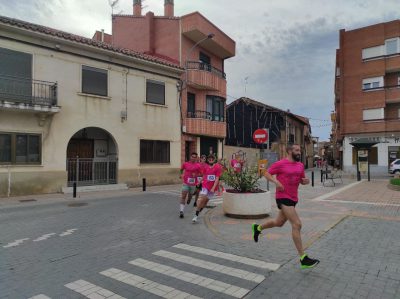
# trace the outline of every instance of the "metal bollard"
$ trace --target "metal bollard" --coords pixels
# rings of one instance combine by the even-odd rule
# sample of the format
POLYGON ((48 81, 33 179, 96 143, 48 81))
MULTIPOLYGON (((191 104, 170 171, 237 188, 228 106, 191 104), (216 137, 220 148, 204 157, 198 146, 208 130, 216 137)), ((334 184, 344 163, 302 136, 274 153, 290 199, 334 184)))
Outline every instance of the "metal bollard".
POLYGON ((312 187, 314 187, 314 171, 312 171, 311 176, 312 187))
POLYGON ((323 183, 323 172, 321 168, 320 173, 321 179, 321 183, 323 183))
POLYGON ((142 187, 144 193, 146 190, 146 178, 143 178, 142 183, 142 187))
POLYGON ((77 184, 75 181, 73 184, 73 198, 76 198, 77 192, 77 184))

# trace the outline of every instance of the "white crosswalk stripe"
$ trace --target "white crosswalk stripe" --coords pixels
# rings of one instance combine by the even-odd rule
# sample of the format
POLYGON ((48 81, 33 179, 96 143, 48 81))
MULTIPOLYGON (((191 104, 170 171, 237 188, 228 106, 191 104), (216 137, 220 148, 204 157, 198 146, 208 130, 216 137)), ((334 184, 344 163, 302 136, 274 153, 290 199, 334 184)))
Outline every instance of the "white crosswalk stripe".
POLYGON ((51 299, 51 298, 43 294, 41 294, 34 296, 27 299, 51 299))
POLYGON ((130 262, 129 263, 136 266, 169 276, 174 278, 180 280, 194 284, 238 298, 241 298, 249 292, 250 290, 238 287, 233 285, 209 278, 192 273, 184 271, 158 263, 153 262, 143 259, 137 259, 130 262))
POLYGON ((231 276, 237 277, 242 279, 260 283, 266 278, 262 275, 256 274, 243 270, 226 266, 219 264, 183 255, 163 250, 159 251, 155 252, 152 254, 173 260, 179 262, 195 266, 216 272, 222 273, 231 276))
POLYGON ((208 249, 200 247, 192 246, 181 243, 173 246, 173 247, 205 255, 207 255, 240 263, 260 268, 275 271, 279 269, 280 265, 278 264, 270 263, 263 261, 235 255, 208 249))
POLYGON ((88 298, 93 299, 101 299, 105 298, 110 299, 125 299, 125 298, 114 293, 106 289, 100 287, 84 280, 77 280, 77 281, 67 284, 64 286, 88 298))
MULTIPOLYGON (((264 275, 258 273, 254 273, 241 269, 240 265, 236 267, 225 266, 223 260, 254 267, 257 271, 276 271, 281 265, 223 252, 181 243, 170 247, 182 250, 182 252, 201 254, 204 258, 196 258, 192 256, 184 254, 178 254, 172 251, 162 250, 154 252, 153 255, 161 257, 156 262, 149 259, 137 258, 127 263, 135 266, 133 271, 127 272, 119 269, 113 268, 100 272, 100 274, 108 278, 163 298, 169 298, 173 299, 186 298, 194 299, 201 298, 191 294, 168 285, 162 284, 142 276, 140 269, 149 270, 159 274, 157 276, 167 276, 190 284, 198 290, 204 288, 204 290, 208 289, 210 296, 214 296, 212 292, 217 292, 221 294, 235 298, 242 298, 248 294, 255 285, 260 283, 265 279, 264 275), (205 269, 204 273, 214 272, 224 274, 219 276, 218 280, 210 277, 206 274, 198 274, 199 268, 205 269), (228 282, 233 279, 228 277, 234 277, 243 280, 241 286, 237 286, 238 282, 236 278, 235 284, 228 282), (164 260, 170 264, 171 260, 178 263, 173 266, 167 264, 159 261, 164 260), (179 270, 183 263, 192 267, 185 266, 189 271, 179 270), (211 262, 206 260, 207 257, 213 257, 215 261, 220 260, 220 262, 211 262)), ((85 280, 78 280, 64 285, 69 289, 87 298, 94 299, 125 299, 123 296, 119 295, 117 290, 109 290, 85 280)), ((41 294, 28 299, 52 299, 45 295, 41 294)), ((205 296, 202 292, 200 296, 205 296)))
POLYGON ((143 277, 132 274, 115 268, 112 268, 107 270, 99 273, 105 276, 127 284, 164 298, 181 298, 196 299, 201 298, 176 289, 150 280, 143 277))

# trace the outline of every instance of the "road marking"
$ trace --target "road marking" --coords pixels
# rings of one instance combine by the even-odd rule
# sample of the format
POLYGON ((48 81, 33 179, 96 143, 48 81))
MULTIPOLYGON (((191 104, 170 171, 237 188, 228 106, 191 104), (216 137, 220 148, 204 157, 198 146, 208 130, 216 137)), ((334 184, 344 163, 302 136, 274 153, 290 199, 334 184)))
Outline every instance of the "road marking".
POLYGON ((79 229, 70 229, 60 234, 59 236, 62 237, 69 235, 70 235, 79 229))
POLYGON ((158 283, 147 279, 115 268, 112 268, 107 270, 99 273, 105 276, 127 284, 148 292, 154 294, 163 298, 187 298, 196 299, 200 298, 181 291, 168 286, 164 285, 158 283))
POLYGON ((158 263, 153 262, 143 259, 139 258, 129 262, 130 264, 159 273, 172 277, 176 279, 191 283, 197 285, 238 298, 241 298, 247 294, 250 290, 238 287, 233 285, 209 278, 192 273, 184 271, 158 263))
POLYGON ((328 198, 332 196, 340 193, 357 185, 365 181, 363 180, 361 181, 359 181, 355 182, 343 187, 328 193, 322 195, 316 198, 312 199, 312 201, 320 201, 324 200, 324 201, 328 198))
POLYGON ((51 299, 51 298, 43 294, 41 294, 34 296, 27 299, 51 299))
POLYGON ((8 245, 3 246, 3 248, 7 248, 19 246, 20 245, 26 241, 30 239, 28 238, 23 238, 25 239, 14 240, 16 241, 6 244, 8 245))
POLYGON ((88 298, 95 299, 101 299, 105 298, 110 299, 125 299, 125 298, 114 293, 108 290, 88 282, 84 280, 77 280, 77 281, 67 284, 64 286, 88 298))
POLYGON ((173 247, 205 255, 207 255, 223 259, 252 266, 264 269, 275 271, 279 269, 281 265, 273 263, 270 263, 263 261, 226 253, 213 250, 200 247, 192 246, 185 244, 181 243, 173 246, 173 247))
POLYGON ((356 201, 338 200, 323 199, 323 200, 318 199, 314 199, 314 201, 318 201, 328 203, 339 203, 352 204, 365 205, 369 205, 383 207, 400 207, 400 204, 382 203, 370 202, 356 201))
POLYGON ((237 277, 246 280, 252 281, 258 283, 262 282, 266 278, 262 275, 256 274, 243 270, 222 265, 191 257, 163 250, 158 251, 152 254, 173 260, 179 262, 195 266, 216 272, 222 273, 227 275, 237 277))
POLYGON ((42 236, 34 240, 33 241, 33 242, 37 242, 46 240, 50 238, 52 236, 57 234, 55 233, 51 233, 43 235, 42 236))

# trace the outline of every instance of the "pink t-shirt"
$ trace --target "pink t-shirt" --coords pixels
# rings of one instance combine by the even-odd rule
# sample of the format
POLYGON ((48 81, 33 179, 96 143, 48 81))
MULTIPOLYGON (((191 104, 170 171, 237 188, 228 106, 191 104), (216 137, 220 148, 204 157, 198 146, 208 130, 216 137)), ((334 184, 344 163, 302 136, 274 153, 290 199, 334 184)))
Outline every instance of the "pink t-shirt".
POLYGON ((232 159, 234 160, 231 160, 231 167, 233 167, 235 172, 241 172, 242 168, 242 164, 238 161, 236 159, 232 159))
POLYGON ((203 169, 203 180, 202 184, 203 188, 205 188, 209 191, 211 191, 212 187, 213 187, 215 182, 217 178, 221 176, 222 171, 222 167, 217 163, 212 166, 208 165, 205 165, 203 169))
POLYGON ((276 199, 290 199, 298 203, 298 187, 301 181, 301 179, 305 177, 304 166, 301 162, 292 162, 287 159, 283 159, 279 161, 272 164, 268 171, 272 175, 276 175, 277 180, 283 185, 284 189, 283 191, 276 191, 276 199))
POLYGON ((199 163, 186 162, 182 165, 181 169, 184 170, 183 183, 190 186, 195 186, 197 183, 197 179, 198 173, 202 172, 201 171, 201 167, 199 163))

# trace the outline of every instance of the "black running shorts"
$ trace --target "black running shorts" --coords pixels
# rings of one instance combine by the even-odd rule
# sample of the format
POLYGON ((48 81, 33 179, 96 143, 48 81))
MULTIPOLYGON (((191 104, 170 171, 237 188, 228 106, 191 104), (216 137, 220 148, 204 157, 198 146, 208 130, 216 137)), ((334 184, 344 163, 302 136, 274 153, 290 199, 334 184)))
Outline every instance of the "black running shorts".
POLYGON ((281 199, 276 199, 276 201, 278 209, 281 209, 282 205, 288 206, 292 206, 295 207, 297 203, 297 202, 294 201, 290 199, 286 198, 279 198, 281 199))

